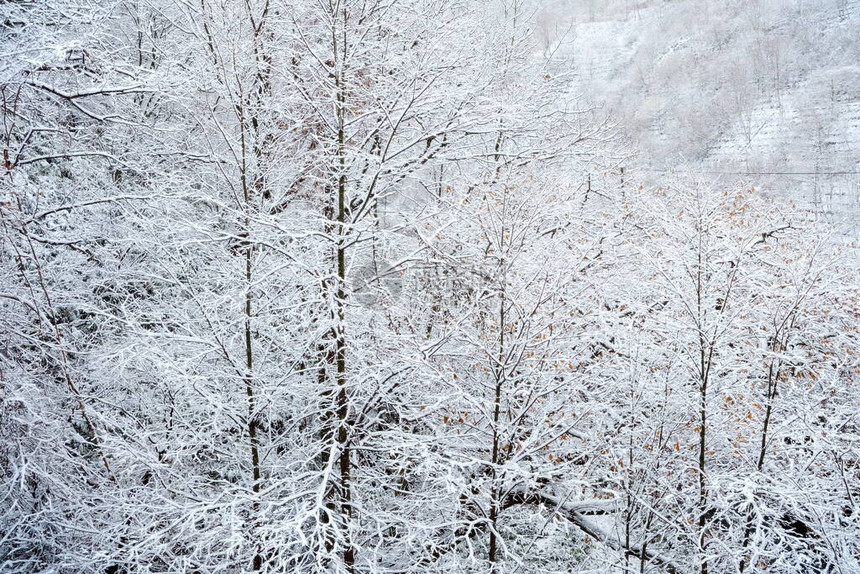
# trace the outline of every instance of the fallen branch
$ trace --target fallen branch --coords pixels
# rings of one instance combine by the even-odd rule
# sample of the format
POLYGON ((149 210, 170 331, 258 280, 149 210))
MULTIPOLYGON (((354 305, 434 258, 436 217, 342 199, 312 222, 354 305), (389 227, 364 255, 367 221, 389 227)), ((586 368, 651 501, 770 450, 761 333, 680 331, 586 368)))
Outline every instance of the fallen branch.
POLYGON ((623 551, 628 555, 650 561, 663 567, 672 574, 680 574, 682 570, 672 561, 654 552, 635 545, 627 545, 622 541, 606 533, 598 526, 585 517, 585 513, 596 514, 593 501, 588 501, 584 504, 576 501, 570 502, 549 494, 531 492, 513 491, 507 496, 506 505, 511 506, 519 504, 541 505, 553 508, 583 532, 613 549, 623 551))

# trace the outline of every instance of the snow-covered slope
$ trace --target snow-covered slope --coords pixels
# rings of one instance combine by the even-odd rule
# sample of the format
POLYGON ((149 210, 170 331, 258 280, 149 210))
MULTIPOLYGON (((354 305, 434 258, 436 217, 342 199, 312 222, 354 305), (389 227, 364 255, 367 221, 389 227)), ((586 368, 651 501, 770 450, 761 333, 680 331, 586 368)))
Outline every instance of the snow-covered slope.
POLYGON ((547 53, 573 67, 576 89, 592 102, 605 104, 640 149, 639 161, 644 168, 671 168, 683 163, 706 167, 711 171, 747 175, 747 182, 781 188, 794 198, 813 201, 823 214, 849 223, 857 235, 860 219, 860 0, 557 0, 537 16, 537 29, 547 53))

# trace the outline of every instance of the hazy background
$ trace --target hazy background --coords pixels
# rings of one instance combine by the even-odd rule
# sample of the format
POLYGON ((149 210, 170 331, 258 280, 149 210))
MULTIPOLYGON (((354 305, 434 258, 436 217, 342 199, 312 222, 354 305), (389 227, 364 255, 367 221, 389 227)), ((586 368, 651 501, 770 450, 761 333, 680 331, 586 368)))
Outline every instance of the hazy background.
POLYGON ((605 106, 632 141, 641 171, 671 169, 683 163, 732 178, 791 194, 792 198, 812 203, 824 218, 844 223, 855 240, 860 234, 860 0, 557 0, 535 16, 542 49, 573 70, 575 90, 583 94, 588 102, 605 106))

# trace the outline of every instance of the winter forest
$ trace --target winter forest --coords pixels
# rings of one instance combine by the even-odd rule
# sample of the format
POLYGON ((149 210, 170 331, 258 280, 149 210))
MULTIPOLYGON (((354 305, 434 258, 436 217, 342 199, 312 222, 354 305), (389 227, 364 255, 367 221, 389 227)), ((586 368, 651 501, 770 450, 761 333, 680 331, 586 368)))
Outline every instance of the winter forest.
POLYGON ((2 0, 0 12, 0 573, 209 574, 221 573, 445 574, 860 574, 860 265, 860 38, 860 1, 830 0, 2 0))

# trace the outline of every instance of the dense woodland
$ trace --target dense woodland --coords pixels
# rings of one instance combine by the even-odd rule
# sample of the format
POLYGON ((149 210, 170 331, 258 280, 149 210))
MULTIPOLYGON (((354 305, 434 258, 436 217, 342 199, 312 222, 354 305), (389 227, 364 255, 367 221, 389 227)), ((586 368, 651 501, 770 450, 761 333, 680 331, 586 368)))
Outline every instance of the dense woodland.
POLYGON ((855 252, 802 206, 747 185, 725 185, 682 164, 656 184, 637 177, 631 138, 607 109, 576 97, 575 64, 545 46, 533 0, 12 0, 0 4, 0 148, 0 573, 481 573, 856 574, 860 569, 860 293, 855 252))

